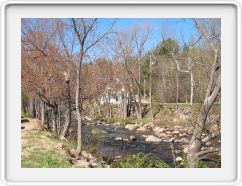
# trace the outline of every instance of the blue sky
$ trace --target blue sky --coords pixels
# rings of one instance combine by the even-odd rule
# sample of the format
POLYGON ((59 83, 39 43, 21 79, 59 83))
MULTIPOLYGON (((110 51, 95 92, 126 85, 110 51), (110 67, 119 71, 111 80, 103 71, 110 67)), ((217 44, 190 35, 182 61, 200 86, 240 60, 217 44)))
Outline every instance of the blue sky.
MULTIPOLYGON (((184 38, 185 42, 188 42, 193 36, 196 41, 197 36, 195 36, 196 32, 191 20, 192 19, 176 18, 118 18, 114 28, 115 31, 127 31, 135 24, 143 24, 147 23, 151 26, 151 31, 150 36, 146 43, 144 47, 145 50, 144 53, 158 45, 161 41, 163 37, 166 38, 172 38, 176 40, 179 44, 181 46, 183 45, 183 41, 182 38, 184 38), (183 33, 182 35, 180 34, 183 33)), ((101 33, 105 31, 108 27, 109 28, 111 23, 113 22, 115 18, 101 18, 97 21, 99 22, 97 29, 99 29, 97 31, 101 33)), ((93 57, 94 55, 94 50, 96 54, 97 55, 102 55, 102 51, 100 49, 93 47, 96 48, 92 51, 93 57)), ((74 51, 79 51, 79 46, 77 45, 74 49, 74 51)), ((70 19, 64 19, 66 21, 70 23, 68 24, 72 24, 70 19)), ((35 19, 33 17, 32 21, 37 19, 35 19)), ((108 54, 111 55, 111 53, 108 54)))
MULTIPOLYGON (((174 18, 119 18, 115 26, 115 29, 120 30, 127 30, 134 24, 142 24, 147 22, 151 25, 151 29, 152 31, 150 35, 150 38, 146 44, 145 49, 146 51, 154 47, 161 41, 162 37, 168 38, 169 37, 174 38, 180 43, 178 44, 183 45, 182 36, 187 43, 191 38, 193 34, 194 37, 196 33, 196 32, 194 27, 190 19, 174 18), (163 34, 162 30, 167 30, 165 34, 163 34)), ((109 18, 103 18, 99 20, 99 21, 103 23, 104 27, 106 27, 115 19, 109 18)))

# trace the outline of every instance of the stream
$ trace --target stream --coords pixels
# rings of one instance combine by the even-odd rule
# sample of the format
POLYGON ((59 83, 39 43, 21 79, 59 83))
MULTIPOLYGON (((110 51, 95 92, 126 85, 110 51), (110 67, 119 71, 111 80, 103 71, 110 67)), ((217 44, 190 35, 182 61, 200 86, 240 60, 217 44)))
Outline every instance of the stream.
MULTIPOLYGON (((85 121, 83 128, 83 145, 95 148, 94 156, 100 157, 106 160, 120 158, 127 155, 141 153, 150 155, 151 160, 160 159, 167 163, 171 167, 175 167, 173 156, 173 152, 175 155, 175 157, 183 157, 184 155, 183 150, 184 144, 175 141, 172 147, 172 143, 167 140, 163 140, 160 142, 151 142, 145 141, 146 137, 150 135, 154 135, 154 131, 152 129, 148 129, 144 131, 134 130, 129 130, 124 127, 124 125, 120 125, 103 123, 97 123, 93 121, 85 121), (134 137, 134 139, 130 139, 130 135, 134 137)), ((204 163, 209 167, 221 167, 220 162, 221 156, 217 154, 213 154, 204 158, 204 163)), ((216 142, 219 140, 217 140, 211 143, 216 146, 220 146, 220 143, 216 142)), ((190 141, 191 134, 186 137, 190 141)), ((178 140, 183 137, 176 136, 178 140)))

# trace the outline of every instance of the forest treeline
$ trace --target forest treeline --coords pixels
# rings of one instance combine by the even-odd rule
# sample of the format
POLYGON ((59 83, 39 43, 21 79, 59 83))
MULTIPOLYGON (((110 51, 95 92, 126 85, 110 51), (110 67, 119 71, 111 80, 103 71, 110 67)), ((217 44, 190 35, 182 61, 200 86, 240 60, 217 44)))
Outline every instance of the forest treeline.
POLYGON ((77 125, 77 141, 76 156, 79 156, 82 150, 82 122, 87 118, 96 118, 104 114, 107 118, 119 117, 126 118, 133 116, 141 119, 145 117, 153 120, 156 109, 163 104, 172 103, 179 107, 180 103, 192 104, 197 103, 201 104, 201 109, 195 125, 194 132, 188 150, 187 157, 190 167, 193 167, 201 155, 220 150, 218 149, 201 150, 204 143, 220 134, 213 134, 203 135, 208 114, 214 102, 220 103, 221 79, 220 81, 221 62, 220 19, 190 19, 181 24, 191 24, 196 32, 187 39, 181 29, 171 31, 165 25, 161 25, 161 38, 157 45, 147 51, 146 46, 152 36, 152 24, 146 23, 133 25, 128 29, 124 30, 116 29, 117 19, 113 19, 107 24, 103 24, 103 19, 73 18, 71 19, 21 19, 21 29, 22 57, 21 61, 22 103, 22 113, 28 113, 31 117, 38 118, 63 140, 68 140, 69 130, 72 124, 77 125), (119 112, 114 114, 111 109, 114 104, 118 105, 119 112), (102 112, 105 107, 105 113, 102 112))

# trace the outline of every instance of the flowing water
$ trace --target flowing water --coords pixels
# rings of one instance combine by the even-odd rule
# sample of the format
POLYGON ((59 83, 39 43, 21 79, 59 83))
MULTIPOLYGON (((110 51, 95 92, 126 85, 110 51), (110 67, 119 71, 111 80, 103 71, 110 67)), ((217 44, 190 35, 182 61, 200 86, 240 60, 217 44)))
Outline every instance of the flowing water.
MULTIPOLYGON (((146 142, 144 135, 148 136, 149 135, 154 135, 154 132, 151 130, 141 131, 133 130, 129 130, 125 128, 121 125, 101 124, 94 124, 96 125, 86 123, 83 127, 83 142, 84 146, 89 147, 96 148, 94 153, 96 157, 100 157, 106 160, 111 159, 119 158, 130 154, 136 154, 138 153, 149 154, 151 159, 161 159, 170 166, 173 167, 175 166, 173 157, 174 150, 178 150, 182 151, 175 156, 183 156, 182 150, 183 150, 181 143, 174 143, 172 151, 172 142, 163 141, 158 143, 152 142, 146 142), (136 137, 136 141, 129 140, 131 135, 136 137), (114 139, 118 137, 123 140, 114 139)), ((214 162, 207 159, 204 163, 209 167, 220 167, 220 164, 218 164, 217 160, 220 160, 221 157, 217 155, 213 155, 208 158, 210 159, 214 159, 214 162)), ((190 136, 187 138, 189 139, 192 137, 190 136)))

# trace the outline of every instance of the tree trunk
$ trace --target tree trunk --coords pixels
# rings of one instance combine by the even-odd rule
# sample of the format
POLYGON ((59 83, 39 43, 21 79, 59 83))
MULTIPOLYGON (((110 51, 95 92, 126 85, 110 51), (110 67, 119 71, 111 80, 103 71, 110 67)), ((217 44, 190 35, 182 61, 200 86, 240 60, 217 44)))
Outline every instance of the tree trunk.
POLYGON ((45 105, 44 101, 40 100, 40 105, 41 109, 40 107, 41 111, 41 121, 43 125, 45 122, 45 105))
MULTIPOLYGON (((141 84, 141 52, 139 52, 138 62, 139 68, 139 75, 138 84, 139 82, 138 89, 138 107, 135 109, 138 109, 137 112, 138 110, 137 115, 138 119, 142 119, 142 113, 141 98, 141 88, 140 90, 141 84)), ((135 101, 136 103, 136 100, 135 101)))
POLYGON ((153 115, 152 100, 152 60, 150 55, 150 82, 149 89, 150 103, 150 117, 152 121, 153 119, 153 115))
POLYGON ((141 94, 139 91, 138 100, 138 106, 137 104, 138 108, 138 119, 142 119, 142 107, 141 98, 141 94))
POLYGON ((145 100, 146 98, 146 79, 144 79, 144 93, 143 94, 145 100))
POLYGON ((81 67, 81 63, 82 59, 79 64, 78 62, 77 73, 76 90, 76 96, 75 100, 76 108, 76 114, 78 126, 77 135, 78 136, 77 139, 77 143, 76 156, 79 156, 81 152, 82 148, 82 127, 81 110, 80 101, 81 100, 82 103, 82 98, 80 99, 81 95, 80 79, 81 67))
POLYGON ((176 75, 176 109, 178 109, 179 95, 179 72, 177 68, 176 75))
POLYGON ((57 107, 55 107, 54 106, 53 111, 52 115, 53 113, 52 124, 52 129, 53 133, 57 133, 57 119, 58 111, 57 107))
MULTIPOLYGON (((202 139, 201 139, 204 128, 207 118, 209 112, 214 102, 219 94, 221 90, 221 77, 220 74, 216 82, 216 85, 212 92, 211 91, 211 89, 210 90, 211 94, 205 98, 202 108, 201 112, 197 120, 196 126, 191 140, 189 145, 188 150, 187 156, 188 162, 190 167, 194 167, 198 159, 198 156, 202 146, 202 139)), ((215 76, 211 76, 212 79, 215 76)), ((208 88, 211 88, 210 85, 208 88)), ((210 73, 213 74, 214 72, 210 73)))
POLYGON ((128 110, 127 101, 127 94, 124 90, 123 97, 123 118, 126 119, 127 117, 128 110))
POLYGON ((190 78, 191 83, 191 87, 190 98, 190 105, 194 104, 193 103, 194 91, 194 77, 192 69, 190 72, 190 76, 191 80, 190 78))
POLYGON ((69 79, 66 79, 66 84, 67 100, 66 110, 65 119, 65 124, 62 132, 60 138, 62 140, 66 138, 67 133, 68 133, 71 122, 71 104, 70 89, 69 79))

